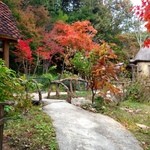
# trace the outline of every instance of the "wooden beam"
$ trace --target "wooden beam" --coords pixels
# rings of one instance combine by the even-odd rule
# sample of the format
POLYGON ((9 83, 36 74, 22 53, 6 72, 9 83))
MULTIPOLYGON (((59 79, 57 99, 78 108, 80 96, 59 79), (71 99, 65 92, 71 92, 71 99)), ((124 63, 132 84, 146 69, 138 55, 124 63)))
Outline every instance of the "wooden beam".
POLYGON ((9 42, 6 40, 4 40, 4 49, 3 58, 7 67, 9 67, 9 42))

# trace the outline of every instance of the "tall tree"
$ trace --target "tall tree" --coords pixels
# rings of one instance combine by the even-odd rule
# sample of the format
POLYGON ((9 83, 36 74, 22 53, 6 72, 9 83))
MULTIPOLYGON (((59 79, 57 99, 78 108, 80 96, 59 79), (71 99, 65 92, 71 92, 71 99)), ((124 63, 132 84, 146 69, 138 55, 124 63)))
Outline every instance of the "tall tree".
POLYGON ((102 4, 99 3, 99 6, 98 4, 96 5, 97 9, 96 16, 94 23, 95 27, 98 31, 101 34, 97 36, 100 38, 104 38, 105 40, 110 42, 111 40, 113 43, 115 35, 119 34, 128 30, 129 30, 128 22, 130 21, 132 16, 129 12, 130 8, 131 8, 131 4, 129 0, 110 0, 106 1, 102 4), (102 34, 103 32, 103 36, 102 34))
POLYGON ((17 46, 16 45, 16 50, 13 52, 16 56, 16 60, 14 61, 19 62, 19 68, 22 67, 23 67, 24 71, 24 72, 26 75, 30 74, 30 68, 31 70, 30 66, 31 68, 31 63, 33 59, 32 54, 32 52, 29 45, 31 41, 32 40, 19 40, 17 46))
POLYGON ((98 32, 96 39, 102 39, 110 42, 111 41, 115 42, 114 37, 114 36, 122 32, 129 30, 129 26, 128 25, 130 20, 132 16, 129 11, 132 5, 131 6, 130 0, 109 0, 105 1, 101 0, 89 0, 91 1, 85 0, 80 0, 80 5, 78 5, 78 11, 71 11, 67 13, 69 18, 68 17, 68 22, 72 22, 80 20, 89 20, 96 29, 98 32))

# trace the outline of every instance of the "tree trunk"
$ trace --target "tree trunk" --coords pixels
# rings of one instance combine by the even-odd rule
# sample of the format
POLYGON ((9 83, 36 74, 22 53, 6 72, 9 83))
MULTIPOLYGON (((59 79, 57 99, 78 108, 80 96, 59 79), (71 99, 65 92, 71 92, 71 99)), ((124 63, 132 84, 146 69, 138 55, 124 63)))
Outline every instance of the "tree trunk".
POLYGON ((92 105, 94 103, 95 97, 95 93, 93 88, 91 88, 92 94, 92 105))
POLYGON ((48 91, 47 98, 49 99, 50 98, 51 90, 51 86, 48 91))
POLYGON ((60 97, 59 88, 59 84, 60 83, 56 84, 56 97, 59 98, 60 97))
POLYGON ((39 64, 40 63, 39 56, 38 54, 36 63, 33 73, 33 75, 35 75, 39 64))

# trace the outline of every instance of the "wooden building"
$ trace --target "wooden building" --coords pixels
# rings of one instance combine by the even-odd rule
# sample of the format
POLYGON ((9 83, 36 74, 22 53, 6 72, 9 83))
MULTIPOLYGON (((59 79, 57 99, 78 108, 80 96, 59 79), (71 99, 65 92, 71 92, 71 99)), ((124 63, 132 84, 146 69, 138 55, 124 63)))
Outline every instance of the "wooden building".
POLYGON ((17 40, 18 40, 20 36, 19 31, 17 28, 15 21, 10 10, 6 4, 4 4, 1 0, 0 2, 0 58, 4 59, 6 66, 9 67, 9 43, 12 42, 17 42, 17 40))
POLYGON ((135 57, 130 63, 130 64, 132 68, 132 73, 135 77, 140 79, 142 77, 150 78, 150 48, 146 47, 142 48, 141 48, 138 53, 137 53, 135 57))

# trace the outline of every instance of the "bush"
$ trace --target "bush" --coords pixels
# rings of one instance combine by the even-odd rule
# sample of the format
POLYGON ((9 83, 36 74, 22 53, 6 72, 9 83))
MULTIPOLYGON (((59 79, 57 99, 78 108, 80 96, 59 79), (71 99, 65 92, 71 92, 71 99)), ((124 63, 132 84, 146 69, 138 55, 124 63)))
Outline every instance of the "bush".
POLYGON ((9 69, 5 66, 3 61, 0 58, 0 102, 2 102, 8 100, 12 100, 13 98, 13 92, 17 90, 15 90, 16 88, 17 85, 18 87, 18 81, 16 80, 15 73, 13 70, 9 69))
POLYGON ((150 102, 149 89, 147 89, 144 83, 138 82, 134 82, 130 84, 127 88, 126 97, 125 95, 125 100, 135 101, 140 102, 150 102))
MULTIPOLYGON (((21 85, 20 79, 16 77, 16 73, 12 70, 6 67, 3 61, 3 60, 0 59, 0 102, 4 102, 9 100, 10 101, 15 101, 16 104, 15 107, 16 110, 22 111, 22 112, 27 110, 27 108, 31 106, 31 98, 25 91, 25 86, 21 85)), ((8 110, 10 109, 5 109, 8 110)))

